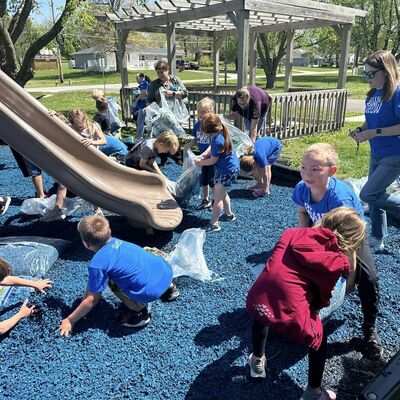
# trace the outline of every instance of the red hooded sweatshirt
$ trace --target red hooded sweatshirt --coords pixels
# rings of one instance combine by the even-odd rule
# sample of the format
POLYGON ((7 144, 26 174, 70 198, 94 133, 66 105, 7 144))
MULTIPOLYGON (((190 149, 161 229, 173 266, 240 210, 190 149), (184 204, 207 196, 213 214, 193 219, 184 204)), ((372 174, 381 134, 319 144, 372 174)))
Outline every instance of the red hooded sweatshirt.
POLYGON ((329 305, 332 290, 340 276, 347 273, 349 269, 349 261, 346 255, 339 250, 336 237, 330 229, 324 228, 290 228, 285 231, 274 248, 274 252, 268 260, 264 269, 248 293, 247 302, 247 310, 257 320, 281 334, 295 341, 306 345, 317 350, 321 345, 323 333, 323 325, 317 313, 320 309, 329 305))

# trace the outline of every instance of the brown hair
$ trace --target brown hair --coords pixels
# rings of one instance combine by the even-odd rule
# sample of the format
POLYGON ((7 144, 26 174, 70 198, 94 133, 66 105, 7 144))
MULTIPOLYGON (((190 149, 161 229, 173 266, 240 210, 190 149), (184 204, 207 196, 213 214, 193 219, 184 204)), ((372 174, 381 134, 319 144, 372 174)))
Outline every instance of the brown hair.
POLYGON ((96 247, 100 247, 104 245, 111 237, 111 231, 108 220, 105 217, 97 215, 91 215, 93 216, 84 217, 78 224, 77 229, 79 233, 82 240, 83 241, 88 244, 96 247))
POLYGON ((5 278, 11 274, 11 268, 8 262, 7 261, 0 257, 0 282, 4 280, 5 278))
POLYGON ((251 172, 254 167, 255 163, 255 161, 254 156, 250 155, 245 155, 240 158, 240 167, 243 171, 247 172, 251 172))
POLYGON ((348 252, 355 251, 361 246, 365 238, 366 230, 366 224, 361 218, 357 211, 349 207, 342 206, 334 209, 324 215, 320 221, 315 224, 315 227, 329 228, 336 236, 340 250, 346 253, 348 252))
POLYGON ((101 97, 97 99, 96 100, 96 108, 99 112, 103 112, 107 111, 109 107, 108 108, 108 103, 106 98, 105 97, 101 97))
POLYGON ((210 134, 218 133, 222 133, 225 140, 225 142, 221 149, 218 153, 224 155, 226 155, 232 152, 232 146, 228 129, 225 125, 222 124, 221 120, 217 114, 213 113, 208 113, 205 117, 201 123, 201 128, 202 132, 210 134))
POLYGON ((174 154, 178 151, 179 147, 179 142, 177 137, 173 132, 169 131, 166 131, 162 133, 156 138, 155 142, 160 143, 167 147, 168 148, 170 153, 174 154))
POLYGON ((81 110, 83 109, 76 108, 71 110, 70 111, 68 115, 68 119, 71 124, 78 123, 81 125, 86 127, 90 136, 90 137, 94 137, 95 131, 93 124, 88 117, 85 111, 81 110))
POLYGON ((155 63, 154 68, 155 70, 159 69, 163 69, 165 71, 169 71, 169 67, 167 62, 164 60, 160 60, 155 63))
POLYGON ((315 154, 325 159, 326 162, 329 167, 337 166, 338 164, 338 154, 334 146, 328 143, 315 143, 307 148, 304 153, 303 157, 311 153, 315 154))
MULTIPOLYGON (((384 71, 386 77, 385 82, 383 89, 382 102, 387 101, 392 97, 400 80, 400 75, 396 60, 390 51, 383 50, 379 50, 374 53, 365 59, 364 65, 365 63, 372 67, 384 71)), ((377 89, 373 88, 367 92, 367 99, 369 99, 377 89)))

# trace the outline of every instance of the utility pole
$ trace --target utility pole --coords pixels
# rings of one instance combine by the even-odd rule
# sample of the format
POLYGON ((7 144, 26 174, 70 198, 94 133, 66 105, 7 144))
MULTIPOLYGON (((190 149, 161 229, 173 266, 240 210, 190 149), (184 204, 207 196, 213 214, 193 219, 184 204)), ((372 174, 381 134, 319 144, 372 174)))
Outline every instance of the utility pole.
MULTIPOLYGON (((59 79, 60 83, 64 83, 63 68, 62 66, 61 55, 60 47, 56 37, 57 49, 57 63, 58 67, 59 79)), ((53 0, 49 0, 50 2, 52 16, 53 24, 54 26, 55 22, 54 4, 53 0)))

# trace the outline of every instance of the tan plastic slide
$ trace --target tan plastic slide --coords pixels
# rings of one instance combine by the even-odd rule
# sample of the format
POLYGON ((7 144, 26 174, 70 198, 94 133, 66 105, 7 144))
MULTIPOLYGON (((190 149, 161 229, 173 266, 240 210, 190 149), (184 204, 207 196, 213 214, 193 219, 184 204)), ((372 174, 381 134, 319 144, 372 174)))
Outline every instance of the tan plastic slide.
POLYGON ((77 195, 92 203, 105 209, 126 217, 133 226, 163 230, 171 230, 178 226, 182 219, 182 210, 169 192, 162 177, 146 171, 139 171, 121 165, 110 159, 93 146, 87 148, 82 145, 80 135, 56 117, 50 117, 47 109, 5 74, 0 71, 0 138, 77 195))

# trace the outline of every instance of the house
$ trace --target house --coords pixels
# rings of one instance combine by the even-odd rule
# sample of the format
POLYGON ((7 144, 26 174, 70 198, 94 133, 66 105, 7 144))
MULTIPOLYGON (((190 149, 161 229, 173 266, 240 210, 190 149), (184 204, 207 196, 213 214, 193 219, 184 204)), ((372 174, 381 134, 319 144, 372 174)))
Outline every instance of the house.
POLYGON ((57 56, 56 56, 52 54, 39 54, 35 56, 33 69, 36 70, 56 70, 57 68, 57 60, 58 60, 57 56))
MULTIPOLYGON (((117 67, 116 56, 116 52, 111 50, 104 50, 100 48, 91 47, 86 49, 81 50, 73 54, 75 64, 75 68, 80 68, 92 71, 116 71, 117 67)), ((155 62, 161 59, 167 59, 167 48, 149 48, 131 45, 126 45, 126 52, 127 66, 128 70, 140 70, 153 69, 155 62)), ((176 60, 183 59, 184 53, 179 47, 176 52, 176 60)))

